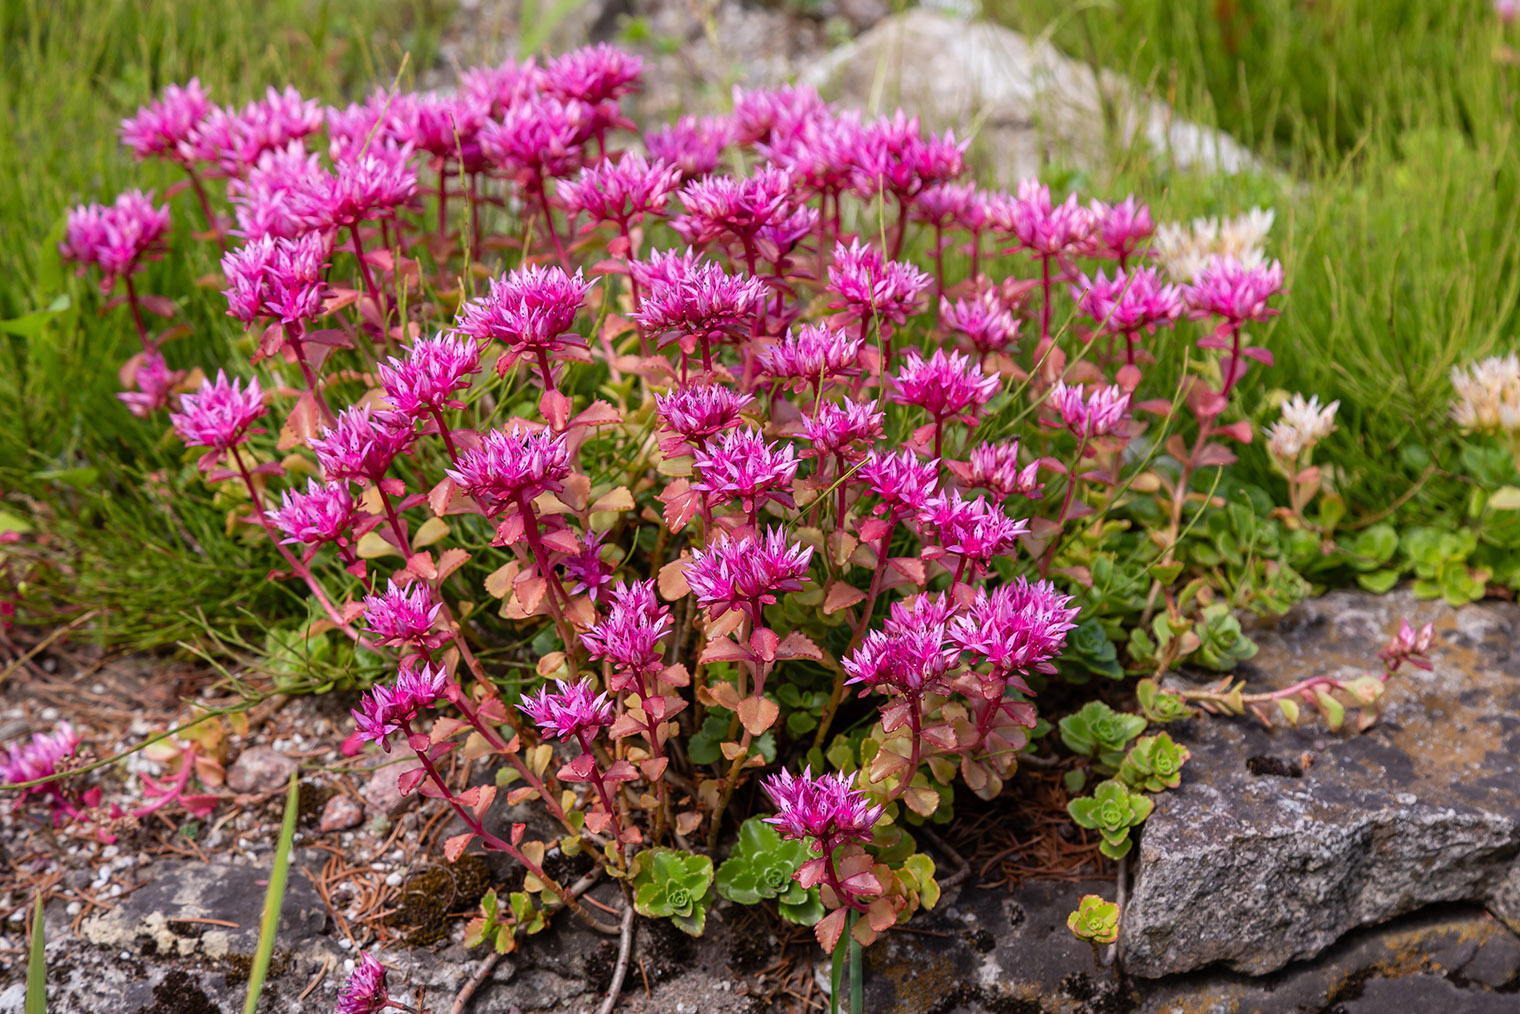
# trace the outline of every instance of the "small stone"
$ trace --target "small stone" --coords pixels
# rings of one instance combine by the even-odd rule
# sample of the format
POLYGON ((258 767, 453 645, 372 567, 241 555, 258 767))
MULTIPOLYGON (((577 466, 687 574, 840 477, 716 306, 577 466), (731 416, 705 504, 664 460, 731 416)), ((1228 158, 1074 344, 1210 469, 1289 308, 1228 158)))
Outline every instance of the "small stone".
POLYGON ((330 798, 324 807, 319 823, 319 830, 325 833, 344 830, 357 826, 364 818, 364 807, 350 795, 340 794, 330 798))
POLYGON ((392 764, 377 769, 370 777, 362 791, 367 811, 376 816, 389 816, 400 810, 408 800, 401 793, 397 780, 403 770, 402 766, 392 764))
POLYGON ((242 752, 228 770, 225 784, 236 793, 268 793, 284 788, 296 764, 294 760, 266 747, 253 747, 242 752))

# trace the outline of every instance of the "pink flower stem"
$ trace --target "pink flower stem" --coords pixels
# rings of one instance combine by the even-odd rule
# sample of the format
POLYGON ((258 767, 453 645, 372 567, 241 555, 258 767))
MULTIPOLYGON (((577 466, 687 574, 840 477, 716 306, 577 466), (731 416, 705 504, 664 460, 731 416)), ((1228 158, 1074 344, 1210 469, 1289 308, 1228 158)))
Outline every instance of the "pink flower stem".
MULTIPOLYGON (((754 738, 747 726, 739 742, 740 749, 731 763, 724 781, 724 787, 710 819, 708 840, 709 848, 714 848, 721 832, 723 816, 737 786, 742 769, 749 759, 750 749, 754 738)), ((751 660, 751 667, 755 676, 752 696, 758 698, 762 696, 771 664, 751 660)), ((740 675, 740 694, 744 691, 740 675)), ((753 615, 760 616, 758 608, 753 615)))
POLYGON ((138 297, 129 271, 123 278, 127 294, 127 299, 143 351, 148 353, 156 350, 156 344, 150 339, 141 310, 138 297))
MULTIPOLYGON (((505 758, 531 788, 537 792, 551 816, 572 832, 577 833, 553 794, 553 788, 537 776, 491 725, 481 718, 477 710, 470 706, 467 694, 459 687, 458 699, 453 701, 470 725, 495 749, 505 758)), ((465 644, 462 634, 456 630, 454 634, 455 645, 460 649, 461 657, 476 679, 486 686, 490 685, 479 662, 465 644)), ((515 735, 521 735, 511 715, 507 712, 507 723, 513 727, 515 735)))
MULTIPOLYGON (((846 521, 848 481, 840 481, 837 493, 837 525, 841 531, 846 521)), ((836 454, 836 474, 842 478, 845 474, 845 460, 843 454, 836 454)))
POLYGON ((377 287, 371 273, 365 257, 361 240, 358 231, 357 223, 352 223, 350 227, 353 249, 359 265, 364 283, 369 296, 374 302, 378 312, 384 313, 377 287))
MULTIPOLYGON (((532 875, 545 885, 564 905, 600 932, 616 934, 620 930, 602 922, 583 908, 574 896, 515 846, 487 831, 469 808, 463 806, 443 779, 427 752, 413 748, 414 753, 422 764, 428 776, 460 819, 480 840, 487 849, 503 852, 524 865, 532 875)), ((400 726, 410 745, 412 733, 409 721, 402 720, 400 726)))
POLYGON ((302 327, 298 324, 284 323, 283 327, 287 342, 291 345, 305 384, 320 412, 325 423, 330 426, 334 424, 335 417, 326 400, 318 379, 306 355, 304 344, 302 327))
MULTIPOLYGON (((898 519, 897 513, 894 509, 889 516, 888 525, 877 547, 877 564, 874 569, 862 613, 857 621, 849 644, 839 657, 847 656, 859 645, 869 624, 887 567, 891 541, 898 519)), ((821 750, 833 719, 844 697, 847 674, 841 669, 837 669, 831 693, 820 719, 813 746, 821 750)))
POLYGON ((545 387, 546 392, 552 392, 556 390, 551 367, 546 350, 541 347, 536 350, 536 356, 545 387))
POLYGON ((246 465, 234 449, 230 453, 241 476, 252 503, 256 518, 272 542, 294 572, 303 579, 335 627, 351 639, 367 647, 372 647, 341 617, 307 566, 291 553, 283 543, 264 510, 260 494, 246 465))
POLYGON ((972 229, 972 240, 970 252, 970 276, 973 280, 978 277, 979 273, 980 255, 980 229, 972 229))
POLYGON ((447 234, 447 160, 441 160, 439 165, 437 227, 439 239, 444 240, 447 234))
POLYGON ((219 224, 212 212, 206 192, 202 183, 193 166, 188 163, 183 163, 184 167, 205 219, 207 231, 214 235, 221 250, 226 251, 226 239, 219 224))
POLYGON ((839 879, 834 860, 834 848, 820 840, 825 859, 825 880, 842 904, 846 907, 859 912, 865 912, 868 907, 853 897, 843 886, 839 879))
POLYGON ((537 568, 548 584, 549 598, 555 622, 567 653, 573 660, 576 654, 575 641, 572 637, 566 614, 571 599, 550 564, 537 527, 538 520, 525 493, 519 493, 516 502, 523 521, 524 535, 537 568))
POLYGON ((451 461, 457 466, 459 460, 457 450, 451 435, 450 429, 446 422, 440 410, 435 408, 430 412, 438 427, 439 433, 445 445, 451 461))
POLYGON ((888 801, 900 798, 910 786, 919 766, 921 755, 922 731, 921 701, 919 695, 910 695, 908 720, 910 727, 910 755, 904 776, 899 784, 888 797, 888 801))
POLYGON ((908 201, 906 196, 898 194, 899 215, 889 258, 891 260, 898 260, 904 245, 908 223, 908 201))
POLYGON ((1053 309, 1052 304, 1052 284, 1050 272, 1050 255, 1043 255, 1041 261, 1041 280, 1042 296, 1041 319, 1041 339, 1043 347, 1049 340, 1053 309))
POLYGON ((945 290, 944 260, 943 253, 943 224, 936 219, 934 226, 934 255, 936 270, 936 297, 935 306, 937 315, 938 311, 939 299, 943 298, 945 290))
POLYGON ((1049 568, 1059 544, 1061 535, 1075 491, 1077 480, 1077 469, 1081 466, 1087 443, 1087 437, 1085 433, 1080 438, 1077 452, 1067 474, 1067 484, 1061 508, 1056 521, 1057 529, 1041 558, 1040 565, 1040 573, 1042 577, 1047 575, 1049 568))
POLYGON ((1240 368, 1241 359, 1240 355, 1241 329, 1239 322, 1231 322, 1231 354, 1229 371, 1224 380, 1221 396, 1227 398, 1242 372, 1240 368))
POLYGON ((569 261, 553 221, 553 217, 541 176, 537 180, 535 186, 536 194, 541 209, 545 217, 545 226, 561 265, 567 272, 570 267, 569 261))
POLYGON ((405 559, 411 556, 411 547, 402 524, 389 496, 377 479, 376 486, 380 493, 380 499, 390 527, 396 546, 405 559))
POLYGON ((614 806, 613 801, 606 785, 604 775, 596 761, 595 754, 585 732, 577 732, 576 738, 584 753, 591 758, 590 778, 594 785, 604 808, 608 814, 619 853, 623 851, 622 834, 622 825, 618 809, 614 806))

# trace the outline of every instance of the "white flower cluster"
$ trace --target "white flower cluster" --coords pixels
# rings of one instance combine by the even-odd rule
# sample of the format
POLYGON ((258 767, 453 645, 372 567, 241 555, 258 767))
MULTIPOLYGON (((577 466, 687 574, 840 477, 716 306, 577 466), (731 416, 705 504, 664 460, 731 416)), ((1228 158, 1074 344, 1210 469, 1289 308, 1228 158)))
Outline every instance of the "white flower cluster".
POLYGON ((1178 284, 1192 283, 1200 271, 1213 257, 1221 255, 1233 256, 1247 269, 1260 265, 1265 259, 1265 243, 1276 213, 1270 209, 1254 208, 1244 214, 1231 219, 1209 218, 1196 218, 1190 223, 1161 223, 1154 238, 1156 256, 1171 279, 1178 284))
POLYGON ((1282 419, 1267 428, 1268 450, 1274 457, 1284 461, 1292 461, 1305 451, 1309 450, 1335 430, 1335 417, 1340 404, 1337 400, 1321 408, 1317 395, 1306 400, 1301 394, 1295 394, 1281 407, 1282 419))
POLYGON ((1450 377, 1457 396, 1452 408, 1452 417, 1462 429, 1493 433, 1502 432, 1520 437, 1520 355, 1511 353, 1503 357, 1489 357, 1467 367, 1453 367, 1450 377))

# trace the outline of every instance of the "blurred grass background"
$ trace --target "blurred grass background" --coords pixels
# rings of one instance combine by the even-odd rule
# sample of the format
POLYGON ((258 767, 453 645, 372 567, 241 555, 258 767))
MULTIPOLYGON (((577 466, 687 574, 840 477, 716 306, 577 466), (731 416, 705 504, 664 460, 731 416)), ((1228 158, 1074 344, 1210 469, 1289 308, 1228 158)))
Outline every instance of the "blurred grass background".
MULTIPOLYGON (((1449 422, 1451 366, 1514 348, 1520 276, 1516 245, 1517 188, 1516 99, 1520 68, 1506 44, 1520 41, 1483 0, 1438 4, 1410 0, 986 0, 986 16, 1032 36, 1045 36, 1071 56, 1123 73, 1190 119, 1226 130, 1249 146, 1280 176, 1200 179, 1121 160, 1112 179, 1094 181, 1110 195, 1132 190, 1149 198, 1160 219, 1241 212, 1257 203, 1275 207, 1277 219, 1267 248, 1285 264, 1287 287, 1280 318, 1258 332, 1277 356, 1275 368, 1252 371, 1245 405, 1261 422, 1276 417, 1265 397, 1274 388, 1341 401, 1340 427, 1315 460, 1337 463, 1352 516, 1381 511, 1435 469, 1401 515, 1407 523, 1460 515, 1469 482, 1458 461, 1462 439, 1449 422)), ((1244 477, 1276 487, 1260 451, 1242 456, 1244 477)))
MULTIPOLYGON (((276 559, 261 542, 227 536, 227 504, 214 504, 211 490, 193 478, 178 441, 164 439, 161 420, 135 420, 117 400, 117 366, 137 351, 137 339, 126 311, 105 311, 91 278, 77 278, 59 264, 56 248, 68 207, 136 186, 163 192, 179 175, 163 162, 136 163, 116 139, 119 121, 167 84, 198 76, 216 102, 246 103, 272 84, 291 83, 306 96, 344 102, 394 78, 407 51, 409 68, 432 66, 452 6, 438 0, 269 0, 255 4, 226 0, 0 0, 0 175, 0 321, 13 320, 68 296, 68 308, 32 334, 0 333, 0 488, 14 514, 29 515, 56 550, 22 591, 21 618, 45 622, 77 609, 102 607, 95 635, 108 642, 151 648, 198 636, 197 608, 217 623, 294 606, 294 598, 263 576, 276 559)), ((187 193, 175 197, 172 251, 141 276, 140 289, 173 297, 192 332, 168 353, 175 366, 236 362, 232 346, 243 330, 227 317, 224 296, 194 281, 216 270, 215 245, 190 240, 194 199, 187 193)))
MULTIPOLYGON (((1274 417, 1269 394, 1279 389, 1341 400, 1341 428, 1318 458, 1337 464, 1352 516, 1378 514, 1423 477, 1429 478, 1399 515, 1408 524, 1460 513, 1470 480, 1457 462, 1462 440, 1447 421, 1450 366, 1515 346, 1517 255, 1516 65, 1503 48, 1504 32, 1484 0, 1442 5, 1403 0, 1143 0, 1073 3, 1066 0, 988 0, 985 15, 1032 35, 1046 35, 1070 55, 1125 73, 1191 119, 1220 126, 1254 148, 1272 172, 1233 178, 1182 174, 1118 153, 1111 173, 1051 175, 1052 182, 1114 197, 1131 190, 1151 201, 1160 219, 1238 213, 1258 203, 1277 209, 1270 247, 1289 273, 1283 315, 1260 331, 1278 365, 1250 374, 1244 404, 1260 422, 1274 417)), ((165 85, 197 74, 217 102, 241 102, 284 82, 327 102, 347 101, 393 79, 409 52, 403 86, 436 62, 440 35, 453 13, 447 0, 276 0, 254 5, 227 0, 0 0, 0 126, 9 142, 0 149, 0 320, 12 320, 68 296, 68 307, 32 333, 0 333, 0 491, 11 514, 29 517, 55 548, 22 599, 22 618, 46 622, 82 608, 106 608, 97 636, 114 643, 150 648, 198 635, 197 608, 216 624, 295 608, 295 598, 262 578, 273 558, 259 538, 229 538, 226 505, 195 479, 178 443, 128 414, 117 401, 116 367, 137 349, 125 312, 100 312, 101 298, 61 266, 54 251, 67 207, 136 186, 163 190, 178 177, 164 164, 136 164, 116 140, 117 122, 165 85)), ((214 247, 188 241, 193 207, 183 194, 175 200, 177 238, 168 257, 148 269, 141 288, 173 297, 193 331, 170 356, 176 366, 234 361, 235 327, 217 291, 194 284, 215 269, 214 247)), ((1242 456, 1241 476, 1277 488, 1258 448, 1242 456)), ((1163 351, 1162 371, 1180 369, 1181 349, 1163 351)))

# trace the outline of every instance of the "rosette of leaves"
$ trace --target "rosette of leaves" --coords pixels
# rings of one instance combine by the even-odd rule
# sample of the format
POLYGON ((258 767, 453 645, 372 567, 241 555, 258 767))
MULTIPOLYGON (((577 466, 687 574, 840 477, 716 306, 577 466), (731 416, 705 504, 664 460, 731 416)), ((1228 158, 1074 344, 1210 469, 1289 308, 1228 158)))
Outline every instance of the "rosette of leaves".
POLYGON ((1195 714, 1195 711, 1187 706, 1185 698, 1181 694, 1162 689, 1155 679, 1144 679, 1137 684, 1136 691, 1142 715, 1152 724, 1163 725, 1195 714))
POLYGON ((1068 927, 1077 938, 1093 945, 1107 945, 1117 941, 1120 912, 1119 906, 1096 895, 1085 895, 1080 900, 1078 908, 1068 916, 1068 927))
POLYGON ((632 871, 635 910, 642 915, 657 918, 669 918, 676 926, 692 936, 700 936, 704 930, 707 911, 711 903, 711 890, 714 879, 714 870, 711 858, 673 849, 661 848, 641 852, 635 860, 632 871))
POLYGON ((1134 791, 1116 778, 1099 783, 1092 796, 1073 800, 1067 806, 1073 820, 1082 827, 1098 831, 1103 839, 1100 843, 1100 852, 1109 858, 1120 859, 1129 852, 1133 844, 1129 837, 1130 830, 1144 822, 1151 812, 1154 804, 1148 797, 1134 791))
POLYGON ((1483 597, 1490 574, 1487 569, 1470 565, 1469 559, 1478 549, 1478 534, 1471 529, 1443 530, 1433 527, 1415 527, 1405 532, 1400 541, 1400 549, 1412 564, 1416 577, 1413 587, 1416 596, 1423 598, 1442 598, 1455 608, 1483 597))
POLYGON ((1101 774, 1113 774, 1123 761, 1127 745, 1147 727, 1146 719, 1139 715, 1117 712, 1101 701, 1091 701, 1077 712, 1061 719, 1059 726, 1063 742, 1072 752, 1094 758, 1094 766, 1101 774))
POLYGON ((751 817, 741 825, 738 841, 727 859, 717 868, 715 882, 717 892, 726 899, 745 905, 754 905, 765 899, 775 899, 781 915, 789 921, 806 926, 814 925, 825 913, 817 888, 805 889, 795 880, 795 873, 810 856, 807 845, 801 841, 785 839, 760 817, 751 817))
POLYGON ((547 924, 543 911, 535 905, 533 898, 528 892, 516 892, 509 894, 506 908, 501 907, 497 893, 494 889, 485 894, 481 901, 481 915, 471 920, 467 925, 464 943, 466 947, 473 947, 490 940, 498 953, 507 954, 516 949, 516 933, 531 935, 540 932, 547 924))
POLYGON ((1219 671, 1232 671, 1238 663, 1255 655, 1259 647, 1245 635, 1236 616, 1227 602, 1215 602, 1203 607, 1195 631, 1201 641, 1193 660, 1198 664, 1219 671))
POLYGON ((1089 673, 1101 675, 1113 679, 1123 679, 1124 671, 1118 660, 1117 648, 1102 622, 1095 618, 1084 620, 1069 634, 1063 661, 1074 663, 1080 670, 1062 666, 1062 678, 1069 683, 1081 684, 1087 682, 1089 673))
POLYGON ((1118 778, 1133 789, 1146 792, 1158 792, 1179 786, 1182 767, 1191 755, 1188 749, 1175 743, 1168 733, 1163 732, 1157 735, 1141 737, 1129 751, 1118 769, 1118 778))

